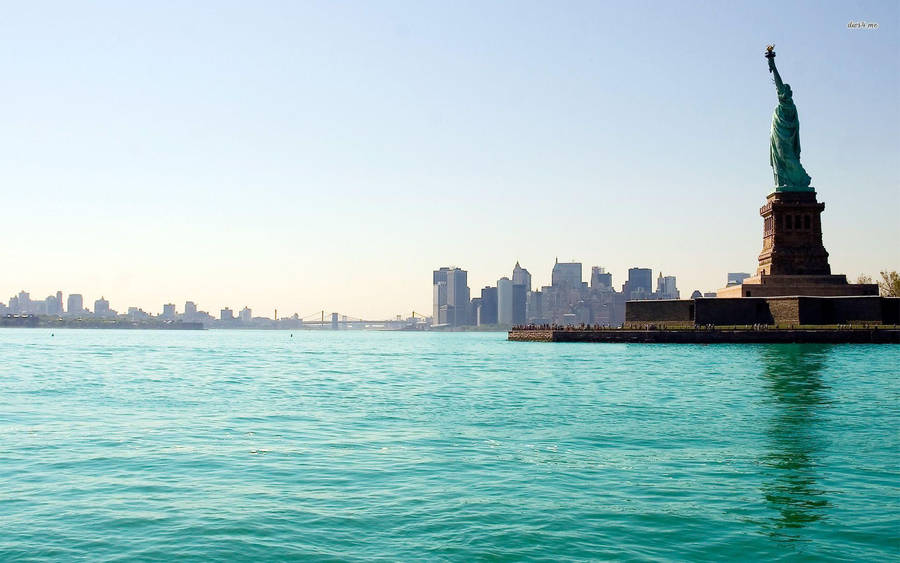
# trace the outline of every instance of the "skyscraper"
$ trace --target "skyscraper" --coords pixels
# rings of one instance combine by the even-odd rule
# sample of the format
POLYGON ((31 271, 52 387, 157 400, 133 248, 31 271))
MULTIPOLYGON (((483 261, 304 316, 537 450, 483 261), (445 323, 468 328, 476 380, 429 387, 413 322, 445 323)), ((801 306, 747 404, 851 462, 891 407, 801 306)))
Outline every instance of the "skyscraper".
POLYGON ((45 313, 48 315, 60 315, 62 311, 61 303, 56 295, 51 295, 46 298, 44 304, 45 313))
POLYGON ((581 288, 582 282, 582 264, 577 262, 565 263, 561 263, 557 260, 552 270, 551 277, 551 285, 555 287, 575 289, 581 288))
POLYGON ((461 326, 469 323, 468 315, 470 296, 470 290, 467 284, 467 271, 453 267, 447 273, 447 305, 454 307, 454 314, 452 319, 448 319, 449 324, 456 326, 461 326))
POLYGON ((528 291, 525 285, 513 283, 512 286, 512 324, 517 325, 525 324, 526 319, 526 303, 528 291))
POLYGON ((113 314, 110 308, 109 300, 108 302, 102 295, 100 299, 95 300, 94 305, 94 315, 98 317, 107 317, 113 314))
POLYGON ((606 273, 604 267, 595 266, 592 267, 590 287, 593 289, 608 288, 612 288, 612 277, 610 273, 606 273))
POLYGON ((521 268, 520 263, 517 261, 514 267, 511 280, 513 284, 521 285, 525 287, 527 291, 531 291, 532 283, 531 275, 527 269, 521 268))
POLYGON ((543 305, 543 297, 544 295, 542 291, 532 291, 527 293, 526 304, 526 322, 540 322, 544 320, 543 305))
POLYGON ((246 323, 251 322, 252 318, 252 311, 249 307, 245 306, 239 313, 239 318, 241 322, 246 323))
POLYGON ((445 318, 441 319, 441 308, 447 306, 447 275, 449 268, 443 267, 438 270, 433 271, 433 324, 438 325, 447 324, 446 313, 445 318))
POLYGON ((505 326, 511 326, 513 323, 513 283, 509 278, 505 277, 498 280, 497 285, 498 324, 505 326))
POLYGON ((657 282, 657 289, 656 291, 658 299, 679 299, 680 297, 679 292, 676 286, 676 276, 664 276, 660 272, 657 282))
POLYGON ((163 305, 163 311, 161 317, 166 320, 174 320, 176 316, 176 308, 174 304, 170 303, 163 305))
POLYGON ((627 300, 633 300, 650 299, 652 296, 652 270, 648 268, 639 268, 635 267, 628 270, 628 280, 623 289, 627 300))
POLYGON ((447 283, 445 280, 434 283, 433 288, 433 324, 438 325, 447 324, 446 314, 447 300, 447 283), (444 312, 443 319, 441 313, 442 309, 444 312))
POLYGON ((497 287, 486 286, 481 291, 481 303, 480 312, 478 320, 478 325, 492 325, 498 323, 498 291, 497 287))
POLYGON ((66 310, 69 315, 76 315, 84 313, 83 302, 83 298, 81 294, 71 294, 68 296, 66 310))
POLYGON ((29 293, 23 290, 17 295, 18 312, 22 314, 26 314, 33 313, 33 308, 29 293))

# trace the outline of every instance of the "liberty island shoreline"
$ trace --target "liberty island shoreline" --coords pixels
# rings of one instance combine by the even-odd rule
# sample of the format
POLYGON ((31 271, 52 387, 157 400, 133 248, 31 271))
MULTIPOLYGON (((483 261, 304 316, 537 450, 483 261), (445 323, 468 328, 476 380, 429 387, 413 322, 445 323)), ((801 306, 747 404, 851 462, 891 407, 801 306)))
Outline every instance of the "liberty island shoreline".
POLYGON ((765 326, 725 327, 710 326, 704 327, 663 328, 651 327, 643 329, 624 328, 614 329, 597 327, 593 328, 575 327, 516 327, 508 332, 508 340, 515 342, 548 342, 678 344, 900 344, 900 325, 871 326, 856 325, 828 327, 769 327, 765 326))

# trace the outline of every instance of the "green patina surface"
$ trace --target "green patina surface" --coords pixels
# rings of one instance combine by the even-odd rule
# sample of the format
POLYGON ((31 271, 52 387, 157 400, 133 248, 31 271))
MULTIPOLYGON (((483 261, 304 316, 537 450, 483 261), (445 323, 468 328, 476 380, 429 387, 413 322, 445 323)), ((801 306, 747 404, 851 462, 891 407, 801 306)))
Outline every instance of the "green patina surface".
POLYGON ((775 54, 773 50, 769 49, 766 54, 769 70, 773 74, 779 103, 774 112, 771 129, 770 144, 770 163, 773 169, 775 188, 776 192, 800 191, 804 192, 815 191, 810 186, 811 179, 800 162, 799 120, 797 110, 792 97, 792 91, 790 85, 783 82, 774 62, 775 54))

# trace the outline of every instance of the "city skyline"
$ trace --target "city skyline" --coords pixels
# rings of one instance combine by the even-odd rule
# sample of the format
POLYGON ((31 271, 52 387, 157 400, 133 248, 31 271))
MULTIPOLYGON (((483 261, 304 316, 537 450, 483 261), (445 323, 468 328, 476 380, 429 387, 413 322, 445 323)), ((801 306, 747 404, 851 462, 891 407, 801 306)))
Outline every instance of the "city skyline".
MULTIPOLYGON (((591 266, 589 280, 585 281, 585 268, 581 262, 561 262, 557 259, 552 267, 550 283, 534 285, 532 274, 517 261, 513 267, 511 276, 502 275, 495 283, 473 291, 468 285, 468 271, 457 267, 441 267, 433 272, 433 303, 432 326, 453 328, 470 326, 507 327, 526 325, 584 325, 619 327, 625 323, 625 306, 627 301, 653 300, 676 300, 680 298, 676 277, 658 272, 655 291, 652 268, 630 267, 624 282, 617 284, 612 274, 600 266, 591 266)), ((726 284, 732 286, 734 273, 728 273, 726 284)))
POLYGON ((656 271, 676 272, 683 290, 713 291, 722 286, 722 271, 753 271, 760 227, 753 210, 772 188, 767 141, 776 100, 762 54, 766 43, 778 43, 780 70, 793 87, 802 118, 803 162, 827 207, 823 219, 832 267, 852 277, 897 267, 896 249, 873 241, 898 241, 900 92, 898 4, 885 2, 759 4, 643 6, 574 1, 563 11, 552 5, 500 2, 488 5, 270 3, 253 10, 229 2, 171 6, 70 5, 12 6, 4 14, 0 56, 7 74, 0 105, 6 133, 0 140, 0 181, 6 206, 0 296, 26 289, 39 296, 64 288, 155 311, 164 303, 192 296, 211 310, 249 305, 256 311, 331 309, 381 319, 408 309, 430 311, 427 277, 435 264, 461 264, 469 271, 470 288, 496 284, 497 265, 520 259, 541 285, 555 257, 602 265, 619 276, 634 264, 653 264, 656 271), (880 29, 851 29, 848 21, 882 22, 880 29))
MULTIPOLYGON (((255 312, 253 318, 274 318, 277 311, 279 318, 298 317, 302 319, 315 317, 323 313, 327 316, 335 313, 352 318, 371 320, 392 320, 412 313, 428 316, 434 309, 434 304, 428 307, 408 308, 383 317, 362 317, 341 309, 318 309, 311 311, 302 311, 278 307, 266 311, 245 303, 238 305, 233 303, 206 305, 202 299, 188 298, 170 299, 149 307, 127 303, 113 294, 103 293, 96 296, 79 292, 69 292, 64 288, 58 288, 41 297, 44 293, 33 291, 29 288, 22 288, 6 297, 0 297, 0 314, 15 314, 24 313, 71 316, 78 313, 85 313, 91 316, 97 315, 96 302, 103 302, 104 312, 108 316, 131 314, 137 312, 141 318, 151 317, 168 318, 199 312, 203 315, 209 315, 211 319, 220 319, 220 313, 226 310, 232 311, 235 318, 241 318, 242 311, 255 312), (29 310, 13 306, 14 300, 23 296, 33 305, 29 310), (62 305, 61 309, 52 309, 49 302, 54 299, 62 305), (77 311, 73 311, 73 302, 78 304, 77 311)), ((540 290, 542 286, 553 284, 552 274, 546 277, 546 284, 532 281, 533 275, 517 261, 508 274, 499 271, 492 282, 496 291, 497 281, 505 279, 510 281, 510 285, 518 283, 516 270, 524 271, 530 289, 540 290)), ((627 275, 617 278, 603 267, 593 266, 590 272, 583 271, 582 263, 572 261, 561 265, 577 264, 582 272, 580 283, 593 285, 598 272, 612 280, 618 279, 627 280, 627 275)), ((459 298, 459 303, 470 303, 481 289, 469 287, 468 270, 461 267, 451 266, 440 268, 444 270, 462 270, 463 277, 458 287, 466 293, 459 298)), ((676 278, 659 271, 659 278, 676 278)), ((555 259, 557 267, 561 263, 555 259)))

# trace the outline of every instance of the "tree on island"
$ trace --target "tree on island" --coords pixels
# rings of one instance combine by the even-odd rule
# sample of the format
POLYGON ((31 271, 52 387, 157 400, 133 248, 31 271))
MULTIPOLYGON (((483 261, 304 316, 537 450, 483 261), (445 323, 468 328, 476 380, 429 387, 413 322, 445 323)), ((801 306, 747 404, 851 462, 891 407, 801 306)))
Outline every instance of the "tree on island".
POLYGON ((900 274, 896 271, 880 271, 881 279, 878 283, 881 295, 887 297, 900 297, 900 274))
MULTIPOLYGON (((881 278, 877 283, 879 287, 880 295, 884 297, 900 297, 900 274, 896 271, 890 271, 886 270, 880 272, 881 278)), ((855 283, 862 284, 870 284, 874 283, 873 278, 866 274, 859 274, 855 283)))

